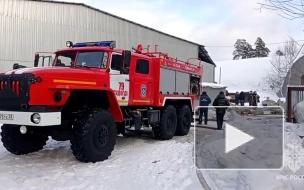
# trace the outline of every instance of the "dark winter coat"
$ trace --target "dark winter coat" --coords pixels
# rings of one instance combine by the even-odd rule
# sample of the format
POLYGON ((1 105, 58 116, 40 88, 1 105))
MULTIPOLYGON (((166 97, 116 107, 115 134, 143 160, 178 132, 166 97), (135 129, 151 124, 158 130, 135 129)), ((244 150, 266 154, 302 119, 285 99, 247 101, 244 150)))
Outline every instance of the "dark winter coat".
POLYGON ((254 93, 249 93, 248 100, 250 107, 252 104, 252 100, 253 96, 252 98, 253 94, 254 93))
POLYGON ((239 102, 239 98, 240 94, 235 94, 235 103, 238 103, 239 102))
POLYGON ((252 106, 257 106, 257 105, 260 101, 259 100, 259 96, 257 94, 253 94, 251 99, 252 101, 252 106))
POLYGON ((239 95, 239 100, 242 101, 240 100, 244 101, 245 99, 245 95, 242 91, 239 95))
MULTIPOLYGON (((211 104, 211 99, 210 98, 206 93, 202 93, 201 97, 200 98, 200 106, 209 106, 210 102, 211 104)), ((209 108, 201 108, 200 109, 206 110, 209 108)))
POLYGON ((228 98, 227 100, 224 94, 219 94, 216 98, 213 103, 213 106, 222 106, 225 108, 216 108, 216 113, 225 113, 227 108, 229 108, 226 106, 230 106, 230 104, 228 100, 228 98))

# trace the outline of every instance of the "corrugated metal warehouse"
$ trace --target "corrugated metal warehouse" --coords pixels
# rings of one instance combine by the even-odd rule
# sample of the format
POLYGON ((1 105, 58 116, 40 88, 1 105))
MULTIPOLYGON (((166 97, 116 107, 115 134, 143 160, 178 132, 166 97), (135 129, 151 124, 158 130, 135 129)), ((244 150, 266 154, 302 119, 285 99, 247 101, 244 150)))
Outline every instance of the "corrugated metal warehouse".
POLYGON ((56 2, 52 1, 22 0, 0 0, 0 28, 1 26, 0 39, 1 43, 0 50, 0 71, 11 70, 14 63, 18 63, 28 66, 33 66, 34 53, 38 51, 54 51, 65 46, 65 42, 69 40, 75 42, 110 40, 116 40, 117 47, 126 49, 130 49, 141 43, 145 46, 149 45, 153 48, 157 44, 159 50, 166 52, 172 57, 177 57, 181 60, 186 60, 189 58, 199 58, 204 61, 204 69, 203 80, 206 82, 214 82, 214 63, 203 46, 189 41, 172 36, 156 30, 133 22, 108 13, 81 3, 56 2))

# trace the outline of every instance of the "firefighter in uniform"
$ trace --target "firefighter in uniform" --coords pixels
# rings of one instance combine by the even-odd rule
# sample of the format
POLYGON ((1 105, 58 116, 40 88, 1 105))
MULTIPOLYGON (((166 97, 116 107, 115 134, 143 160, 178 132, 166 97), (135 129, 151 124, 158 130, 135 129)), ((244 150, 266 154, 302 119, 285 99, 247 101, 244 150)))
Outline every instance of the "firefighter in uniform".
MULTIPOLYGON (((209 108, 207 107, 203 107, 205 108, 200 108, 199 123, 200 125, 202 122, 202 118, 204 114, 204 124, 207 125, 208 117, 208 110, 209 108)), ((200 106, 209 106, 210 102, 211 104, 211 100, 210 98, 205 91, 203 92, 202 93, 202 94, 200 98, 200 106)))

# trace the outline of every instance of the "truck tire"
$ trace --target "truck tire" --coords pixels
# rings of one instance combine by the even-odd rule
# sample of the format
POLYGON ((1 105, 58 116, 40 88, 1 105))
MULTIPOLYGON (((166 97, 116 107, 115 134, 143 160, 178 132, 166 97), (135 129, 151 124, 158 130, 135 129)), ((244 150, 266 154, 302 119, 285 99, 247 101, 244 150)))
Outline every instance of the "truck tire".
POLYGON ((75 123, 72 130, 71 141, 71 149, 73 153, 77 160, 88 163, 89 162, 93 163, 106 160, 111 154, 114 149, 116 142, 116 128, 115 121, 112 115, 107 111, 103 109, 95 109, 84 112, 75 123))
POLYGON ((162 111, 160 124, 155 126, 152 128, 154 136, 155 139, 162 140, 169 140, 173 138, 176 131, 177 125, 177 117, 176 110, 173 105, 169 105, 162 111))
POLYGON ((10 152, 16 155, 22 155, 27 154, 41 150, 45 146, 48 139, 48 137, 46 136, 36 135, 34 134, 29 131, 22 135, 19 129, 20 125, 15 125, 3 124, 1 128, 1 141, 3 142, 3 146, 10 152))
POLYGON ((177 109, 177 116, 178 120, 177 124, 176 135, 180 136, 184 136, 188 134, 190 130, 192 118, 192 114, 190 109, 188 105, 183 105, 177 109))

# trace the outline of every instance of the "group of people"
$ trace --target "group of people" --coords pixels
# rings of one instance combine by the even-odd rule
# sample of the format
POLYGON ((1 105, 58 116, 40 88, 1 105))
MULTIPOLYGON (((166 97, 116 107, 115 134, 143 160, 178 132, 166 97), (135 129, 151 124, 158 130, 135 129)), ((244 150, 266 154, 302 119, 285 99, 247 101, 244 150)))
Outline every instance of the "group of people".
MULTIPOLYGON (((217 97, 215 99, 212 104, 212 106, 214 106, 216 110, 216 114, 217 130, 221 130, 223 125, 224 119, 225 114, 227 109, 230 105, 229 101, 226 97, 224 93, 224 92, 221 91, 217 97)), ((203 123, 202 122, 202 118, 204 117, 204 124, 207 125, 208 119, 208 107, 211 103, 212 102, 210 98, 207 94, 208 93, 204 91, 201 95, 200 100, 200 106, 204 107, 200 109, 199 120, 199 124, 203 123)), ((250 106, 256 106, 260 102, 259 98, 260 98, 256 91, 252 92, 251 90, 249 93, 248 101, 250 106)), ((244 106, 245 100, 245 94, 242 90, 242 92, 236 92, 235 99, 235 104, 238 105, 244 106)))
MULTIPOLYGON (((253 92, 251 91, 250 90, 248 98, 249 106, 257 106, 260 101, 259 98, 260 98, 256 91, 253 92)), ((245 100, 245 94, 242 90, 242 92, 236 92, 235 97, 235 105, 239 105, 244 106, 245 100)))
MULTIPOLYGON (((224 117, 227 109, 230 105, 229 101, 226 97, 224 93, 225 92, 220 92, 218 96, 214 100, 212 105, 215 106, 216 112, 217 130, 222 130, 223 123, 224 121, 224 117)), ((211 102, 211 100, 209 96, 208 96, 206 92, 203 92, 200 98, 200 106, 206 106, 202 108, 200 108, 199 123, 200 124, 202 123, 202 119, 204 115, 204 124, 207 125, 208 119, 208 107, 211 102)))

